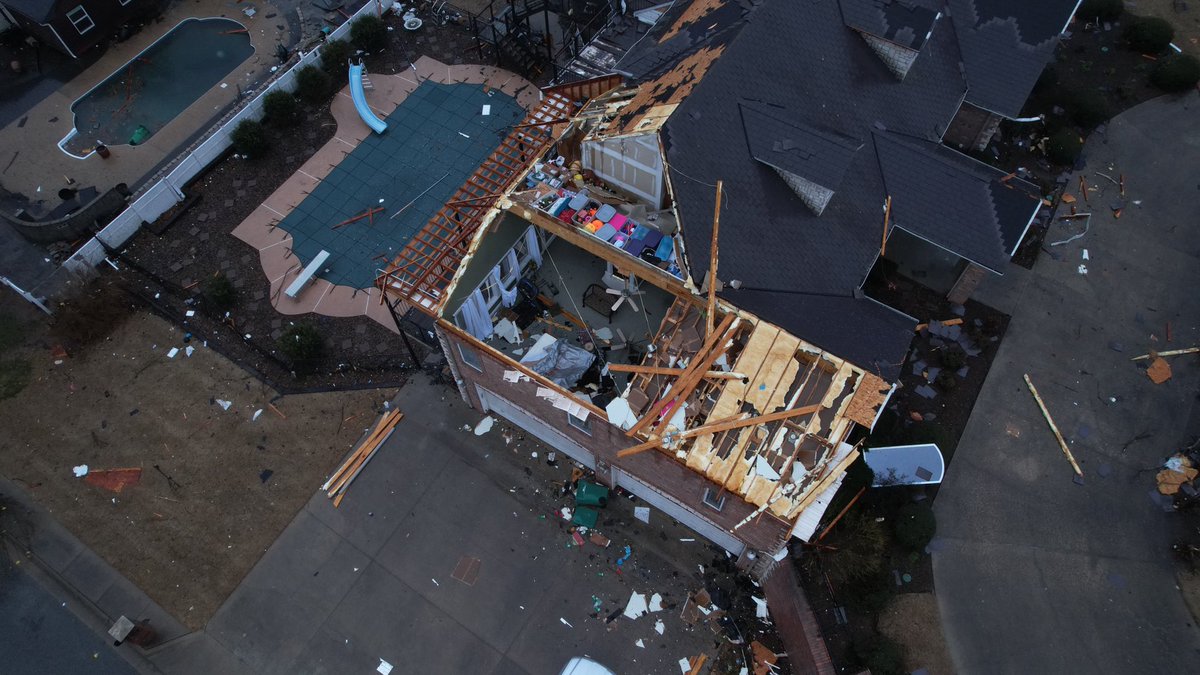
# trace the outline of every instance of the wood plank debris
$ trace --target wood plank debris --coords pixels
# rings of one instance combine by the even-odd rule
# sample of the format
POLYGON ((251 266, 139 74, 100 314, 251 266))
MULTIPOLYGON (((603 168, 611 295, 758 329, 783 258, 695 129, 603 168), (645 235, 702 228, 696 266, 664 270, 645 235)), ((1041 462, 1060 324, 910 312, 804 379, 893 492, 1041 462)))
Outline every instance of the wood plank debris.
POLYGON ((349 456, 330 477, 322 487, 328 497, 334 500, 334 507, 339 506, 350 485, 358 476, 380 447, 390 436, 395 427, 403 417, 403 413, 394 409, 387 412, 382 416, 374 429, 368 436, 349 456))
POLYGON ((1082 479, 1083 473, 1066 443, 1063 437, 1028 374, 1024 374, 1024 379, 1041 412, 1051 429, 1062 451, 1067 458, 1076 474, 1082 479))
POLYGON ((1190 354, 1196 353, 1200 353, 1200 346, 1181 349, 1153 352, 1133 357, 1129 360, 1136 361, 1150 359, 1158 357, 1167 357, 1190 354))
POLYGON ((1156 356, 1145 373, 1154 384, 1162 384, 1172 378, 1172 371, 1170 366, 1165 359, 1156 356))

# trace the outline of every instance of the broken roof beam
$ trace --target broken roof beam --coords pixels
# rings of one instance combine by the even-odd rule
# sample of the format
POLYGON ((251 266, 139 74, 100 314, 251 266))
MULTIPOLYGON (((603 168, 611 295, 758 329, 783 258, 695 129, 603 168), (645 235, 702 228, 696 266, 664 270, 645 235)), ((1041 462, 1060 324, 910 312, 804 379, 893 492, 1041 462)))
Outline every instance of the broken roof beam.
MULTIPOLYGON (((608 363, 609 372, 621 372, 657 375, 669 375, 679 376, 689 371, 682 368, 676 368, 608 363)), ((745 375, 737 372, 715 371, 710 370, 704 373, 703 377, 707 379, 732 380, 738 380, 745 379, 745 375)))
MULTIPOLYGON (((725 351, 724 344, 725 335, 735 323, 735 317, 732 312, 725 316, 720 325, 702 346, 688 367, 689 372, 678 380, 675 387, 651 407, 650 411, 625 433, 631 437, 637 434, 650 424, 674 401, 685 402, 700 379, 699 374, 707 371, 715 360, 725 351)), ((662 422, 657 435, 661 435, 661 430, 668 423, 671 417, 667 416, 662 422)))

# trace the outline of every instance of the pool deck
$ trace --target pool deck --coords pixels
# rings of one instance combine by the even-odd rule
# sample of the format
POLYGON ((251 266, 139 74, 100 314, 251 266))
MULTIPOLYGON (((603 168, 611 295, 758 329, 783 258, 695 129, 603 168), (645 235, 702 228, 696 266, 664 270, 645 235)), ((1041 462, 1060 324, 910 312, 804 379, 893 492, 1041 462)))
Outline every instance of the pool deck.
POLYGON ((170 157, 195 134, 207 128, 222 111, 237 98, 237 92, 261 81, 277 63, 275 45, 287 41, 288 21, 295 21, 269 3, 258 0, 240 4, 233 0, 198 0, 172 3, 161 13, 162 21, 152 23, 125 42, 111 46, 96 63, 0 131, 0 185, 12 192, 24 195, 32 201, 45 200, 47 210, 58 204, 57 190, 67 185, 67 176, 77 182, 76 187, 94 186, 102 192, 121 182, 134 187, 166 159, 170 157), (185 19, 223 17, 242 23, 247 29, 255 52, 221 81, 227 85, 213 87, 140 146, 111 145, 112 155, 107 161, 94 154, 84 159, 71 158, 56 146, 74 128, 71 104, 185 19), (251 5, 258 13, 251 19, 241 11, 251 5))
MULTIPOLYGON (((358 289, 315 278, 293 300, 282 292, 299 274, 304 264, 292 251, 292 235, 277 226, 335 166, 372 132, 355 111, 347 86, 334 98, 331 108, 338 127, 334 137, 328 142, 233 231, 235 236, 258 250, 266 279, 270 282, 270 300, 277 311, 288 316, 313 312, 328 316, 342 317, 366 315, 392 331, 396 328, 376 288, 358 289)), ((511 72, 490 66, 472 65, 447 65, 428 57, 421 57, 414 65, 414 69, 398 75, 370 75, 375 88, 366 93, 370 107, 383 119, 391 114, 420 83, 427 80, 447 84, 470 83, 497 89, 513 97, 527 111, 532 110, 540 100, 537 86, 511 72)))

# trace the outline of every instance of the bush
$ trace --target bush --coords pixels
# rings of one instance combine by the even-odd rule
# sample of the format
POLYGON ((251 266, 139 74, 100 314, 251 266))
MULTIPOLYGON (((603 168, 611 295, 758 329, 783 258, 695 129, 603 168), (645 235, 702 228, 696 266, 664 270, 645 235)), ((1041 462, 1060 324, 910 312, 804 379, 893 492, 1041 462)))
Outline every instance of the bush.
POLYGON ((1089 130, 1107 120, 1110 116, 1107 102, 1098 92, 1090 91, 1074 92, 1069 96, 1066 106, 1073 122, 1083 128, 1089 130))
POLYGON ((1047 142, 1046 151, 1048 158, 1057 165, 1068 166, 1074 165, 1082 150, 1083 140, 1076 132, 1070 129, 1063 129, 1054 133, 1047 142))
POLYGON ((291 93, 280 90, 274 90, 266 95, 263 100, 263 106, 266 122, 278 128, 287 128, 295 126, 300 120, 300 110, 296 99, 291 93))
POLYGON ((922 552, 936 533, 936 520, 931 507, 925 502, 905 504, 899 511, 896 517, 896 535, 899 543, 912 551, 922 552))
POLYGON ((204 281, 201 289, 203 298, 217 311, 222 312, 229 310, 234 305, 236 298, 236 292, 233 285, 225 274, 219 272, 204 281))
POLYGON ((868 638, 856 640, 854 644, 854 654, 873 675, 904 675, 907 671, 904 665, 904 651, 902 646, 884 635, 875 635, 868 638))
POLYGON ((243 120, 235 128, 231 135, 231 140, 236 152, 252 159, 263 156, 270 146, 263 125, 255 120, 243 120))
POLYGON ((1084 0, 1077 13, 1078 17, 1086 21, 1098 18, 1103 21, 1112 21, 1120 17, 1124 11, 1124 5, 1123 0, 1084 0))
POLYGON ((893 599, 896 593, 896 587, 893 576, 889 571, 881 571, 873 575, 842 587, 843 597, 847 607, 853 612, 871 616, 877 615, 883 611, 893 599))
POLYGON ((297 86, 296 91, 300 98, 310 103, 322 103, 328 98, 332 91, 332 82, 330 76, 315 66, 309 65, 297 71, 296 82, 297 86))
POLYGON ((1173 28, 1166 20, 1156 17, 1144 17, 1135 17, 1127 26, 1124 34, 1125 38, 1132 48, 1142 53, 1149 54, 1158 54, 1167 49, 1174 36, 1173 28))
POLYGON ((292 324, 281 336, 279 340, 279 349, 292 363, 293 369, 299 372, 309 372, 314 366, 317 359, 322 355, 324 344, 321 336, 315 328, 307 324, 292 324))
POLYGON ((351 43, 357 48, 367 52, 375 52, 381 50, 387 45, 388 37, 388 30, 386 25, 380 18, 368 14, 358 19, 352 23, 350 29, 351 43))
POLYGON ((333 39, 325 42, 321 49, 321 65, 324 71, 334 76, 346 74, 348 61, 354 50, 348 41, 337 39, 333 39))
POLYGON ((1200 60, 1193 56, 1185 54, 1176 54, 1160 60, 1156 63, 1150 77, 1152 83, 1164 91, 1174 93, 1182 92, 1193 88, 1200 80, 1200 60))
POLYGON ((948 370, 956 371, 961 368, 966 364, 966 355, 964 350, 956 344, 951 344, 939 350, 939 361, 942 367, 948 370))
POLYGON ((861 512, 852 511, 833 532, 831 544, 836 549, 823 557, 829 577, 836 583, 842 584, 856 583, 879 574, 884 566, 884 559, 888 543, 888 537, 883 527, 871 517, 861 512))

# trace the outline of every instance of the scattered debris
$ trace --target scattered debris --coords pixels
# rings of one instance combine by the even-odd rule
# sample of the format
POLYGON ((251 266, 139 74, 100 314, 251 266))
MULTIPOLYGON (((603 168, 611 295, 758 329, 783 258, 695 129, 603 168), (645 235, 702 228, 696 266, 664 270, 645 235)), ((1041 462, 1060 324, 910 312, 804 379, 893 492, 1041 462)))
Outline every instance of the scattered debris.
POLYGON ((264 411, 264 409, 258 409, 252 416, 252 420, 250 421, 257 421, 257 419, 261 416, 264 411))
POLYGON ((273 470, 269 469, 265 469, 261 471, 259 476, 261 483, 266 484, 273 474, 273 470))
POLYGON ((589 539, 592 543, 603 548, 607 547, 612 543, 609 539, 603 535, 597 532, 590 533, 589 539))
POLYGON ((769 616, 767 605, 767 600, 764 598, 760 598, 752 596, 751 597, 756 606, 756 617, 760 619, 767 620, 769 616))
POLYGON ((1154 352, 1133 357, 1129 360, 1134 361, 1143 360, 1160 357, 1167 357, 1190 354, 1196 353, 1200 353, 1200 347, 1192 347, 1183 349, 1154 352))
POLYGON ((139 467, 128 468, 90 471, 83 478, 84 482, 115 493, 121 493, 125 488, 139 484, 143 469, 139 467))
POLYGON ((1028 374, 1024 374, 1024 379, 1041 412, 1051 429, 1062 451, 1067 458, 1078 477, 1082 479, 1083 473, 1072 454, 1038 392, 1032 382, 1028 374))
POLYGON ((228 411, 232 405, 231 401, 220 399, 215 399, 215 403, 220 406, 223 410, 228 411))
POLYGON ((355 480, 383 443, 387 441, 396 426, 403 417, 403 413, 397 410, 392 410, 382 416, 373 431, 362 444, 357 447, 321 488, 327 492, 328 497, 334 500, 334 506, 338 508, 350 484, 355 480))
POLYGON ((1164 463, 1165 468, 1157 473, 1156 480, 1159 493, 1166 495, 1176 494, 1184 484, 1191 484, 1200 472, 1192 466, 1191 460, 1183 454, 1175 454, 1164 463))
POLYGON ((76 478, 81 478, 87 475, 89 471, 89 465, 84 464, 73 467, 73 473, 76 478))
POLYGON ((773 668, 779 658, 775 653, 758 641, 751 642, 751 651, 754 663, 754 671, 755 675, 766 675, 773 672, 773 668))
POLYGON ((650 516, 650 507, 639 506, 634 508, 634 515, 636 519, 647 524, 650 524, 649 518, 650 516))
POLYGON ((1146 371, 1147 376, 1154 384, 1162 384, 1172 378, 1172 371, 1170 366, 1165 359, 1156 356, 1146 371))
POLYGON ((661 619, 656 621, 654 629, 659 635, 663 635, 665 630, 665 624, 661 619))
POLYGON ((634 643, 637 647, 641 648, 645 648, 645 645, 643 639, 639 639, 634 643))
POLYGON ((560 617, 560 622, 570 628, 573 628, 573 625, 566 620, 565 618, 560 617))
POLYGON ((495 421, 494 418, 489 415, 484 418, 478 423, 474 429, 474 433, 476 436, 480 436, 490 431, 495 421))
POLYGON ((377 667, 377 671, 382 675, 389 675, 393 668, 392 664, 380 658, 380 663, 377 667))
POLYGON ((636 619, 646 613, 648 609, 646 598, 644 594, 633 592, 622 614, 631 619, 636 619))
POLYGON ((649 600, 648 608, 649 612, 657 612, 663 610, 662 597, 660 593, 654 593, 649 600))

